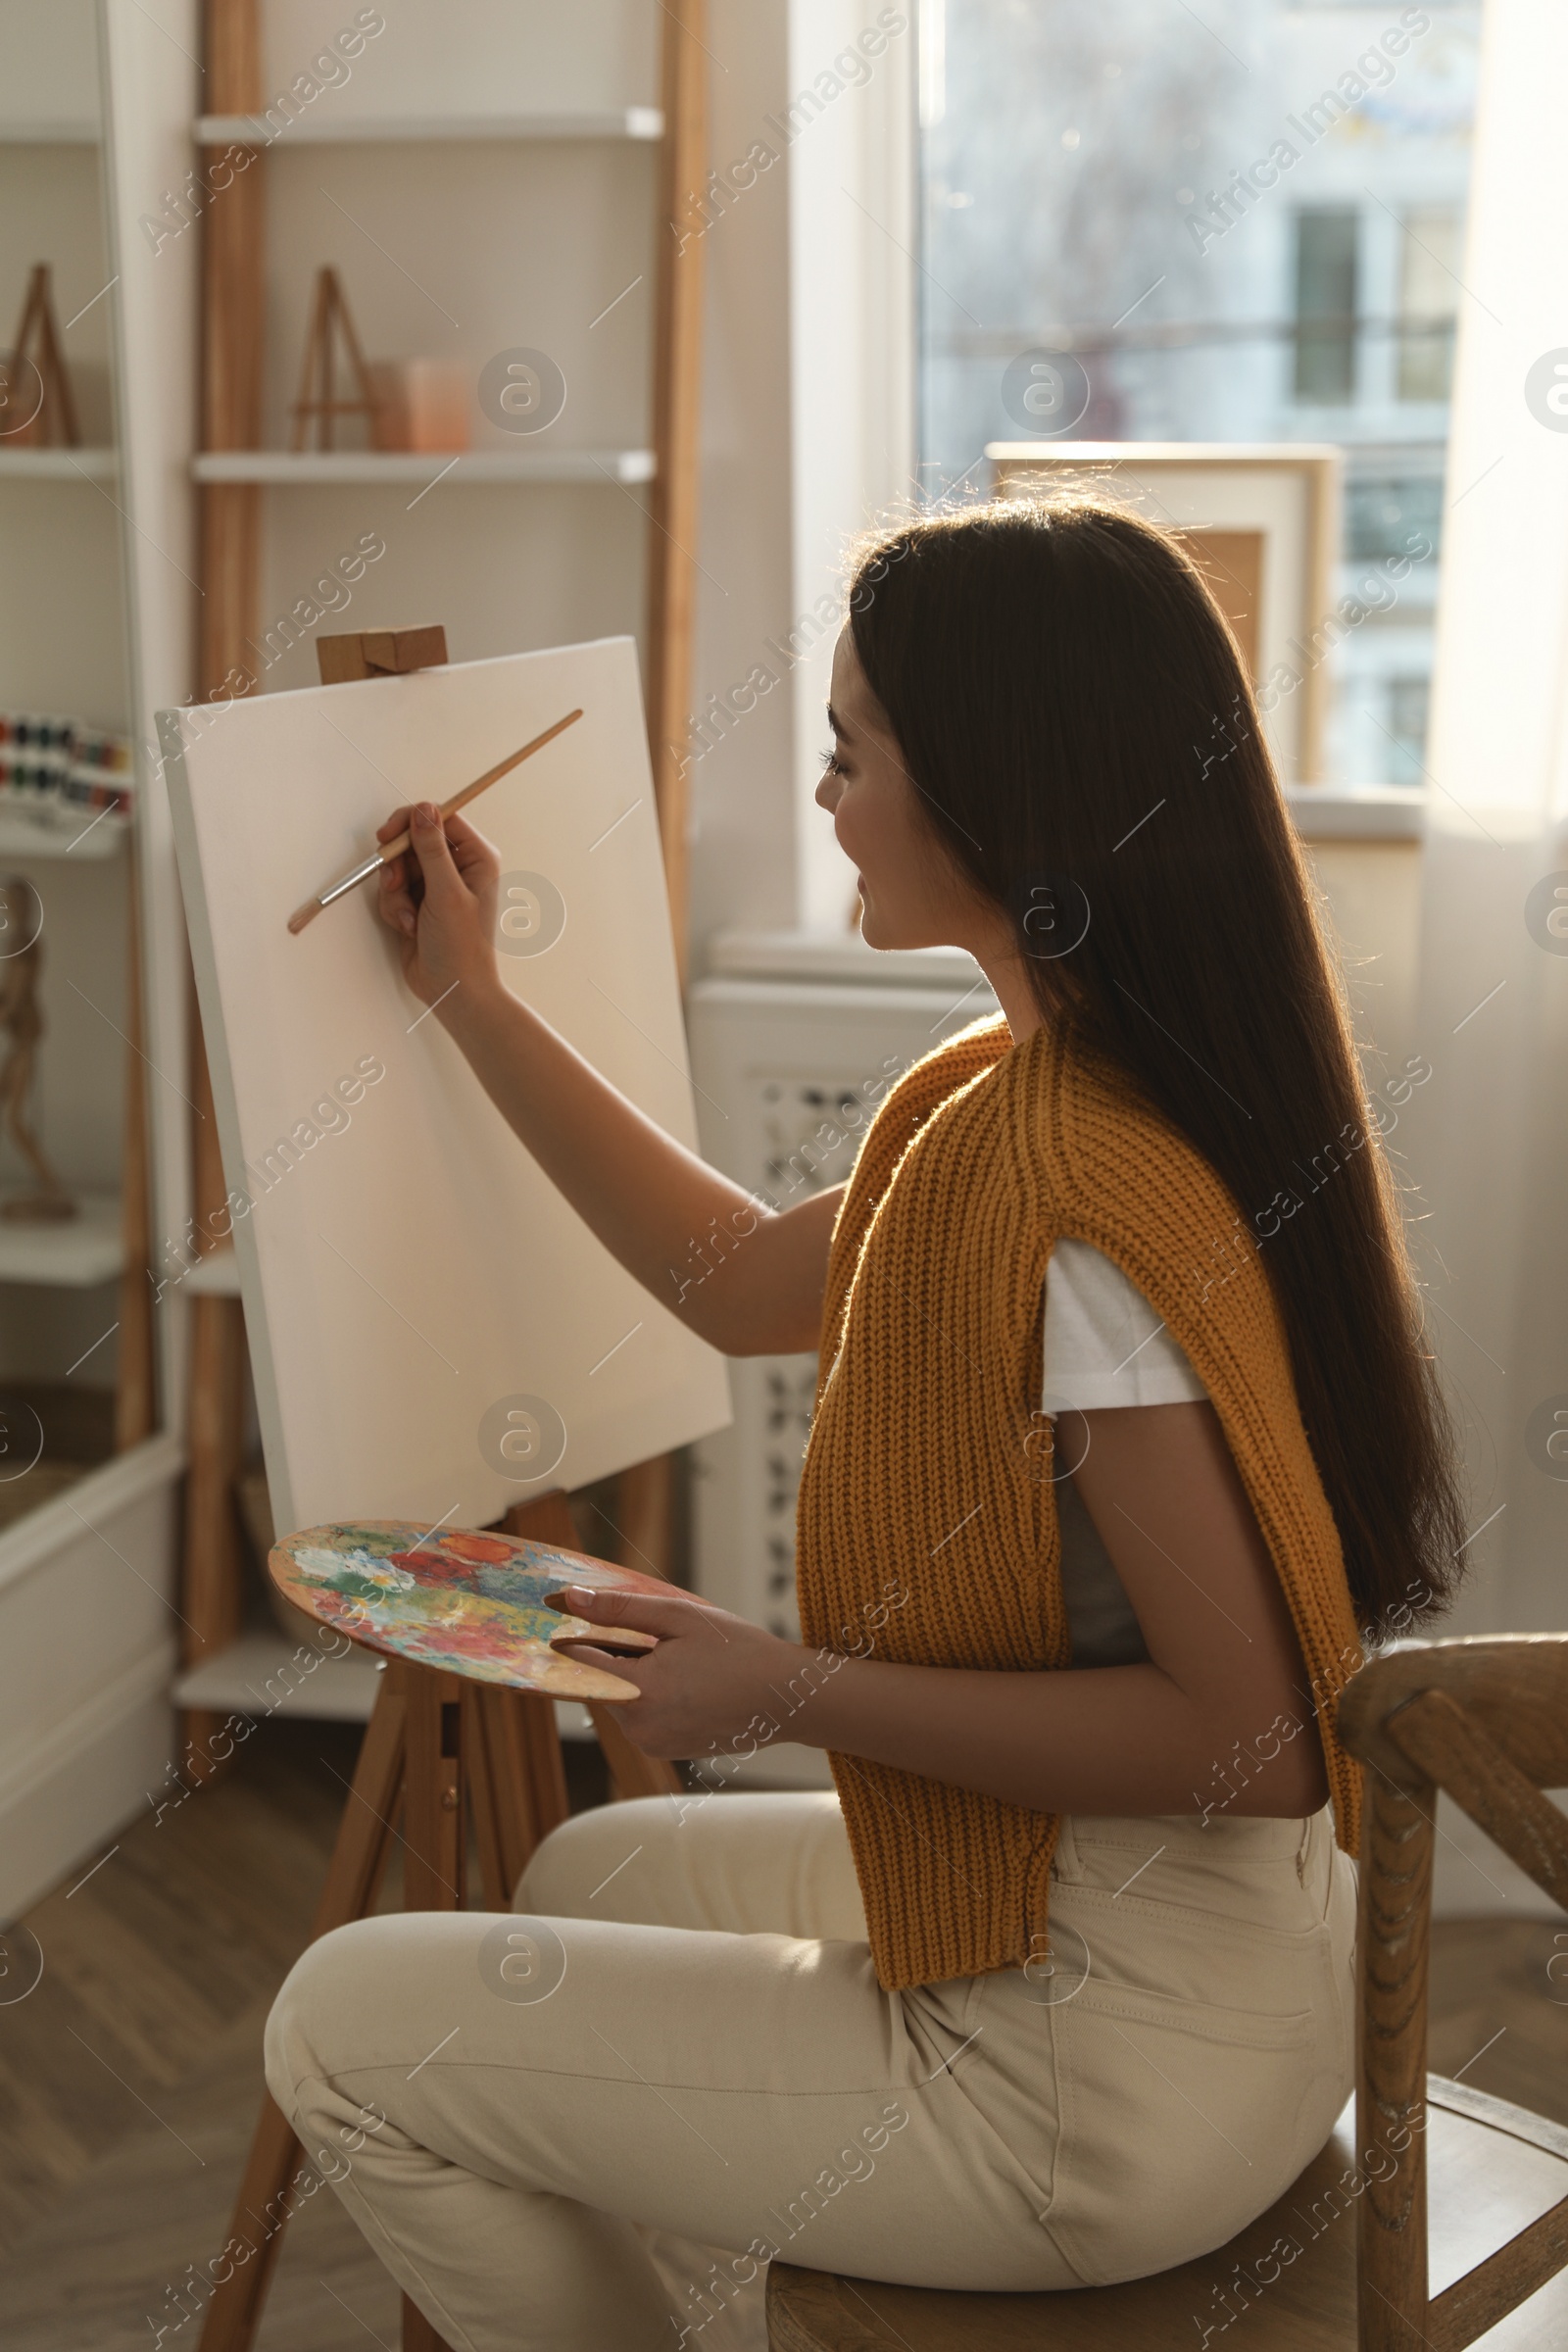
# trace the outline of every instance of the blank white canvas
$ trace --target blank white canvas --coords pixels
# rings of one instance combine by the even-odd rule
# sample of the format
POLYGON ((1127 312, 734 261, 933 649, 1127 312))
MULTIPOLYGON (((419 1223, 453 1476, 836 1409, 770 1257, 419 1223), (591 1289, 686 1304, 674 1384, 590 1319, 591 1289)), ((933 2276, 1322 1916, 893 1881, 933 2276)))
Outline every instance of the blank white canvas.
MULTIPOLYGON (((476 802, 471 818, 500 848, 503 875, 544 876, 564 905, 564 927, 546 952, 499 956, 503 979, 659 1124, 695 1149, 696 1127, 633 642, 616 639, 159 714, 271 1495, 280 1531, 364 1515, 480 1526, 529 1495, 584 1483, 710 1433, 731 1417, 724 1362, 615 1263, 515 1140, 453 1043, 408 989, 368 883, 289 936, 289 912, 372 849, 375 825, 405 801, 446 798, 577 705, 585 716, 476 802)), ((549 899, 528 881, 517 907, 549 899)))

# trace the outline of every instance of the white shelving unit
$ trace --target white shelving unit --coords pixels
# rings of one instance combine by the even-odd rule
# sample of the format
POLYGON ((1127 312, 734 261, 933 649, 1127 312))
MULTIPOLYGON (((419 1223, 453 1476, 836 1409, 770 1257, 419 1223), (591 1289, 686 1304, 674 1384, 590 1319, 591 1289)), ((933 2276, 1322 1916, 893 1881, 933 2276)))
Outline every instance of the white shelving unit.
MULTIPOLYGON (((39 1104, 42 1142, 79 1205, 66 1223, 0 1222, 6 1381, 22 1393, 59 1392, 61 1458, 82 1466, 65 1493, 56 1486, 0 1531, 0 1919, 12 1917, 109 1840, 177 1750, 169 1696, 179 1444, 165 1432, 93 1462, 70 1452, 82 1391, 109 1388, 125 1328, 114 1288, 127 1261, 121 1215, 122 1084, 145 1089, 156 1124, 167 1088, 151 1071, 181 1067, 182 1044, 157 1025, 186 984, 177 922, 143 923, 154 1004, 140 1060, 127 1048, 127 926, 132 893, 159 867, 156 841, 146 835, 146 771, 137 794, 142 857, 122 855, 130 820, 12 800, 0 805, 0 859, 33 883, 45 908, 39 1104)), ((119 201, 99 84, 99 11, 94 0, 0 0, 0 53, 7 60, 0 131, 0 329, 8 337, 30 267, 46 261, 86 445, 33 449, 0 438, 5 566, 0 567, 0 709, 61 713, 135 735, 138 620, 129 584, 137 547, 181 589, 176 534, 163 527, 139 542, 129 523, 116 231, 147 188, 179 176, 141 166, 119 201)), ((149 60, 178 29, 165 8, 159 25, 141 18, 149 60)), ((154 1230, 179 1230, 167 1199, 158 1200, 154 1230)), ((27 1181, 8 1155, 3 1192, 27 1181)), ((179 366, 179 343, 164 337, 163 365, 179 366)), ((147 126, 144 87, 129 110, 147 126)), ((166 260, 165 283, 173 288, 181 266, 166 260)))

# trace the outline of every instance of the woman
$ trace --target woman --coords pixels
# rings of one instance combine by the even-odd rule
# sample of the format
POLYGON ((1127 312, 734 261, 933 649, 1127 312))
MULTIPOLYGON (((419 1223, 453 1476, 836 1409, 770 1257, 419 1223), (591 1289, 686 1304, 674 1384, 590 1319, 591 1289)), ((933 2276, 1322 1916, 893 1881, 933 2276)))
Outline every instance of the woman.
POLYGON ((1356 1779, 1333 1732, 1333 1703, 1369 1639, 1446 1600, 1460 1530, 1453 1477, 1385 1162, 1236 644, 1192 564, 1153 527, 1100 504, 971 509, 893 530, 863 555, 835 659, 822 804, 858 874, 868 943, 971 950, 1003 1009, 909 1071, 881 1104, 848 1187, 770 1215, 654 1127, 496 979, 496 858, 466 822, 413 810, 414 853, 382 879, 406 972, 525 1145, 615 1256, 712 1344, 734 1354, 821 1348, 822 1374, 799 1503, 800 1646, 686 1596, 564 1604, 656 1634, 623 1720, 651 1755, 723 1758, 779 1734, 830 1750, 839 1793, 652 1800, 578 1816, 543 1844, 515 1895, 519 1918, 398 1915, 336 1931, 302 1956, 274 2007, 267 2043, 270 2085, 386 2264, 458 2352, 681 2343, 754 2283, 770 2255, 869 2278, 971 2289, 1071 2287, 1150 2273, 1217 2246, 1274 2200, 1325 2139, 1350 2085, 1356 1779), (708 2250, 672 2298, 649 2260, 642 2230, 674 2231, 708 2250), (671 1278, 712 1220, 742 1240, 700 1287, 671 1278))

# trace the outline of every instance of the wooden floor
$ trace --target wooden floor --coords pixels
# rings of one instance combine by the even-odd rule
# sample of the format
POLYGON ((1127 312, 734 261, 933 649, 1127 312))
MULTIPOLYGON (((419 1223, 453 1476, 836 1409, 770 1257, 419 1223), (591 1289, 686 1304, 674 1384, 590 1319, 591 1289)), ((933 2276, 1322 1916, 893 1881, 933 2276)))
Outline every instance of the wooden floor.
MULTIPOLYGON (((132 1824, 106 1857, 43 1900, 22 1924, 42 1951, 43 1977, 24 1999, 0 2007, 0 2343, 6 2352, 109 2352, 162 2342, 189 2352, 201 2328, 190 2278, 225 2241, 230 2207, 263 2093, 262 2030, 276 1988, 305 1942, 359 1746, 359 1726, 275 1720, 260 1724, 223 1778, 132 1824)), ((398 2294, 330 2192, 320 2191, 290 2226, 259 2340, 260 2352, 337 2352, 371 2335, 396 2348, 398 2294)), ((574 1805, 602 1802, 607 1791, 598 1748, 570 1742, 567 1756, 574 1805)), ((395 1909, 400 1896, 395 1857, 380 1905, 395 1909)), ((9 1937, 20 1961, 25 1938, 9 1937)))
MULTIPOLYGON (((260 1726, 227 1776, 155 1819, 150 1806, 100 1864, 40 1903, 24 1924, 43 1951, 43 1977, 24 1999, 0 2003, 0 2341, 8 2352, 118 2352, 164 2343, 190 2352, 201 2327, 191 2279, 220 2245, 261 2093, 261 2030, 274 1991, 304 1942, 356 1753, 358 1727, 273 1721, 260 1726)), ((1431 2051, 1433 2069, 1568 2122, 1568 1924, 1493 1919, 1440 1924, 1434 1935, 1431 2051)), ((260 2338, 260 2352, 349 2352, 370 2336, 396 2352, 398 2296, 328 2191, 319 2192, 291 2226, 260 2338)), ((570 1750, 577 1804, 603 1801, 602 1766, 595 1749, 570 1750)))

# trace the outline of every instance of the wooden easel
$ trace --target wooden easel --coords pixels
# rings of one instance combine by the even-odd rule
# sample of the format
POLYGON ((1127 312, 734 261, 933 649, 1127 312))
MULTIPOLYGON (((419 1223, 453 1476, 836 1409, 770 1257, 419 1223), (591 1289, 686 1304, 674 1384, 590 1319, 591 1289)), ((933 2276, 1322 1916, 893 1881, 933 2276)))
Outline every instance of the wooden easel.
POLYGON ((336 420, 341 416, 361 416, 365 419, 368 448, 381 446, 382 405, 361 347, 336 270, 328 265, 318 271, 297 397, 292 409, 291 450, 305 451, 314 426, 318 450, 334 449, 336 420), (336 391, 337 339, 341 337, 351 380, 359 388, 355 397, 339 398, 336 391))
MULTIPOLYGON (((402 1805, 405 1908, 457 1909, 465 1906, 467 1817, 471 1809, 487 1908, 505 1911, 531 1852, 569 1810, 553 1700, 401 1661, 388 1661, 364 1741, 310 1939, 371 1912, 383 1877, 394 1821, 402 1805)), ((230 2226, 230 2237, 253 2250, 215 2293, 204 2324, 199 2352, 250 2352, 279 2247, 300 2143, 270 2095, 264 2105, 230 2226)), ((427 625, 331 635, 318 640, 318 667, 324 684, 402 673, 446 662, 445 628, 427 625)), ((623 1732, 614 1708, 589 1701, 589 1711, 618 1798, 675 1792, 682 1786, 673 1766, 644 1756, 623 1732)), ((513 1535, 569 1548, 579 1544, 565 1495, 557 1492, 510 1510, 503 1525, 513 1535)), ((238 1373, 245 1344, 238 1300, 226 1300, 234 1365, 222 1405, 237 1434, 238 1373)), ((404 2297, 403 2352, 446 2352, 423 2315, 404 2297)))
POLYGON ((52 447, 80 446, 80 433, 74 399, 55 320, 50 265, 41 262, 32 268, 13 345, 5 388, 7 400, 24 401, 26 365, 34 366, 41 379, 42 397, 38 410, 25 425, 8 436, 15 446, 52 447))
MULTIPOLYGON (((401 1806, 405 1909, 464 1909, 468 1819, 471 1812, 486 1908, 504 1912, 533 1849, 569 1812, 561 1746, 551 1698, 390 1659, 365 1737, 310 1939, 373 1912, 401 1806)), ((249 2248, 208 2304, 199 2352, 250 2352, 279 2251, 301 2146, 276 2103, 267 2095, 231 2219, 228 2239, 249 2248)), ((673 1767, 643 1755, 621 1730, 613 1708, 588 1702, 618 1798, 675 1792, 682 1786, 673 1767)), ((578 1539, 564 1494, 556 1493, 509 1511, 504 1524, 510 1534, 573 1548, 578 1539)), ((416 2304, 403 2297, 402 2352, 447 2352, 442 2340, 416 2304)))

